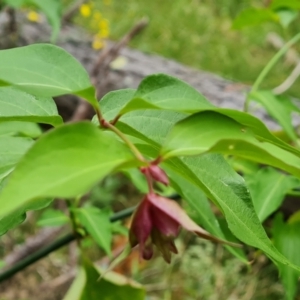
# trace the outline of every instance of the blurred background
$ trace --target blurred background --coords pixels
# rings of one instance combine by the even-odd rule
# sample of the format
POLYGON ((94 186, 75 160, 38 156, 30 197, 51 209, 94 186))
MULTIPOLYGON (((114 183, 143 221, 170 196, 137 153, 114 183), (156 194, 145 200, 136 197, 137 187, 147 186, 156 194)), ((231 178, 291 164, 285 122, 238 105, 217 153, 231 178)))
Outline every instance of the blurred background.
MULTIPOLYGON (((250 15, 250 20, 245 20, 244 24, 233 24, 243 11, 253 8, 263 9, 269 6, 271 1, 265 0, 258 1, 252 0, 222 0, 218 1, 208 0, 157 0, 147 1, 125 0, 121 1, 115 0, 98 0, 86 3, 91 6, 91 15, 79 14, 75 21, 92 32, 98 33, 97 23, 99 16, 96 12, 100 12, 103 21, 101 25, 109 30, 102 35, 114 40, 121 38, 141 17, 148 17, 150 22, 145 32, 134 39, 129 45, 149 53, 155 53, 178 61, 192 67, 213 72, 232 80, 249 84, 253 83, 264 66, 278 50, 273 46, 276 42, 272 33, 286 41, 293 37, 300 29, 300 23, 297 15, 286 25, 278 18, 269 18, 259 15, 250 15)), ((272 88, 280 84, 290 73, 293 67, 293 61, 286 60, 279 64, 273 69, 271 74, 264 83, 265 87, 272 88)), ((299 79, 290 90, 294 96, 300 93, 299 79)))

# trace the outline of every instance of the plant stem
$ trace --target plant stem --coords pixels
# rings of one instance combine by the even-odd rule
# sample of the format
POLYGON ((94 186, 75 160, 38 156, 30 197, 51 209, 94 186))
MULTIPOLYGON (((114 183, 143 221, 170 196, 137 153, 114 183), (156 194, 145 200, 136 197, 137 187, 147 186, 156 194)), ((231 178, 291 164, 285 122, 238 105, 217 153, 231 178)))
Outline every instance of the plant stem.
POLYGON ((46 256, 52 252, 68 244, 76 239, 75 235, 72 233, 70 233, 57 240, 48 246, 41 249, 32 254, 33 255, 28 256, 24 259, 18 262, 13 266, 9 269, 5 271, 0 274, 0 282, 4 281, 8 279, 14 275, 37 261, 42 258, 46 256))
POLYGON ((76 219, 76 217, 73 210, 75 208, 77 208, 80 197, 76 197, 78 198, 74 199, 74 203, 70 200, 66 200, 67 206, 68 206, 69 214, 72 226, 74 236, 75 236, 78 248, 81 250, 81 235, 79 234, 77 229, 79 224, 78 223, 76 219))
POLYGON ((259 75, 254 83, 250 92, 249 92, 244 105, 244 111, 247 112, 249 108, 250 97, 253 92, 257 91, 262 82, 271 70, 279 60, 287 51, 293 45, 300 40, 300 33, 298 33, 289 41, 278 51, 264 68, 259 75))
MULTIPOLYGON (((116 133, 127 145, 131 150, 137 159, 142 162, 146 162, 145 158, 143 156, 140 152, 130 140, 117 128, 112 124, 104 119, 101 113, 101 111, 99 107, 94 107, 100 126, 107 128, 116 133)), ((115 120, 116 123, 119 117, 115 120)))
POLYGON ((152 194, 154 193, 153 182, 153 181, 150 174, 148 169, 146 169, 144 174, 146 178, 148 185, 149 193, 152 194))
POLYGON ((113 125, 108 122, 106 122, 104 126, 108 128, 117 134, 127 145, 131 150, 137 159, 142 162, 145 163, 146 161, 142 154, 140 152, 130 140, 117 128, 113 125))
POLYGON ((103 120, 103 118, 99 107, 94 107, 95 113, 96 111, 97 118, 99 122, 100 126, 102 124, 103 120))
MULTIPOLYGON (((37 251, 31 255, 20 261, 10 268, 0 274, 0 283, 8 279, 17 273, 44 257, 64 246, 68 244, 76 239, 75 233, 70 233, 55 241, 49 245, 37 251)), ((114 214, 110 218, 110 222, 115 222, 124 219, 128 217, 132 214, 136 207, 135 206, 123 210, 114 214)))

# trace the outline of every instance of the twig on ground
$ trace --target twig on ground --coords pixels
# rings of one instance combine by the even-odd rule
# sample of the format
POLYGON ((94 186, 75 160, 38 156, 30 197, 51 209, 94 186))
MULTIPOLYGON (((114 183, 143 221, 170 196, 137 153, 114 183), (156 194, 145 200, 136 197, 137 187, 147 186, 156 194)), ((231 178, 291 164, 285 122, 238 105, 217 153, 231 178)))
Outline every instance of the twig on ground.
MULTIPOLYGON (((28 254, 24 259, 19 261, 11 267, 6 267, 0 270, 0 282, 4 281, 8 279, 17 273, 21 271, 30 265, 31 265, 42 258, 57 250, 63 246, 67 245, 76 239, 76 237, 73 233, 69 233, 61 238, 46 246, 29 255, 28 254)), ((135 206, 123 210, 114 214, 110 218, 110 222, 115 222, 124 219, 128 217, 132 214, 136 207, 135 206)))
POLYGON ((107 67, 111 61, 115 59, 118 55, 121 49, 124 47, 138 34, 148 25, 148 20, 144 18, 144 19, 140 20, 129 32, 125 34, 121 40, 113 45, 112 47, 104 49, 99 56, 91 72, 91 74, 92 78, 93 78, 97 77, 99 72, 99 68, 104 66, 107 67))
MULTIPOLYGON (((97 59, 91 72, 91 82, 95 85, 96 89, 96 95, 97 99, 101 98, 99 91, 105 86, 107 81, 103 79, 107 79, 107 75, 109 71, 109 65, 119 54, 120 50, 128 44, 131 39, 139 33, 146 27, 148 23, 148 19, 142 19, 118 42, 111 47, 104 49, 100 54, 97 59), (99 76, 103 81, 100 87, 98 80, 99 76), (101 74, 101 76, 98 75, 101 74)), ((80 98, 80 102, 77 108, 70 121, 73 122, 80 120, 86 119, 90 114, 92 108, 90 104, 80 98)))
POLYGON ((8 27, 7 25, 8 34, 15 34, 17 31, 16 13, 15 9, 11 7, 6 7, 6 11, 9 17, 8 27))
POLYGON ((63 228, 44 228, 36 235, 27 239, 25 243, 15 249, 8 255, 4 258, 5 264, 8 267, 13 265, 31 254, 39 249, 53 239, 62 232, 63 228))
POLYGON ((105 48, 100 54, 97 59, 91 72, 91 78, 92 82, 95 86, 97 91, 97 98, 100 98, 99 92, 104 85, 108 82, 104 81, 104 77, 107 81, 107 75, 109 71, 109 66, 112 61, 118 56, 120 51, 138 34, 148 25, 148 19, 143 18, 127 33, 123 37, 120 41, 114 44, 110 47, 105 48), (101 86, 99 84, 99 76, 102 81, 101 86))

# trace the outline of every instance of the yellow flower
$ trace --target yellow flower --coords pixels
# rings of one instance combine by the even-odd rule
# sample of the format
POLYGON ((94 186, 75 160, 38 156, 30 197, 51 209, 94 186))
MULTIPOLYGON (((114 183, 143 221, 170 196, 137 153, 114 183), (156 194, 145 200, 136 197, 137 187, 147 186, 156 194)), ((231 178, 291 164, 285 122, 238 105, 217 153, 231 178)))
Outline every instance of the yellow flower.
POLYGON ((99 31, 98 36, 100 36, 102 38, 107 38, 109 35, 109 30, 107 29, 103 29, 99 31))
POLYGON ((27 19, 32 22, 41 22, 41 17, 37 12, 33 11, 29 11, 27 15, 27 19))
POLYGON ((92 47, 93 49, 97 50, 101 49, 105 47, 105 43, 102 39, 97 36, 95 36, 93 40, 92 47))
POLYGON ((106 19, 102 19, 99 23, 99 27, 101 30, 106 29, 110 28, 109 27, 109 21, 106 19))
POLYGON ((80 12, 83 17, 89 17, 91 14, 91 5, 87 4, 82 4, 80 7, 80 12))

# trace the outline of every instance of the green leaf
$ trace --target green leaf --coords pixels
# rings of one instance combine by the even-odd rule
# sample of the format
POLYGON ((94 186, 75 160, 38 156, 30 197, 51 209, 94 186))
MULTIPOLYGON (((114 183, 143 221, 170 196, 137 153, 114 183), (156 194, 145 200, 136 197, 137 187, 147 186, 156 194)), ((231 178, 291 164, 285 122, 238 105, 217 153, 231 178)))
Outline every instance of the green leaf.
POLYGON ((186 83, 176 78, 163 74, 155 74, 147 77, 142 81, 132 99, 122 109, 119 114, 121 115, 134 110, 152 108, 179 111, 191 113, 198 111, 201 109, 213 107, 213 105, 207 100, 196 90, 186 83))
POLYGON ((83 298, 81 297, 85 287, 87 281, 87 277, 85 269, 81 266, 77 272, 77 275, 68 291, 63 299, 64 300, 80 300, 83 298))
POLYGON ((269 167, 265 167, 267 168, 262 168, 257 172, 253 174, 245 176, 245 179, 250 191, 255 209, 260 220, 262 222, 269 216, 279 208, 282 203, 287 192, 292 189, 300 185, 299 180, 291 176, 289 176, 269 167))
POLYGON ((281 8, 288 8, 298 10, 300 9, 300 2, 297 0, 273 0, 271 4, 271 7, 273 10, 281 8))
POLYGON ((0 195, 0 209, 1 215, 8 214, 21 205, 32 199, 47 197, 52 197, 73 198, 86 192, 101 179, 125 163, 131 162, 127 167, 132 167, 136 164, 130 151, 121 143, 111 136, 100 130, 94 125, 88 122, 82 122, 74 124, 70 124, 56 128, 43 135, 26 154, 20 162, 11 176, 7 184, 0 195))
POLYGON ((44 12, 47 17, 48 21, 50 24, 52 28, 52 33, 51 40, 53 44, 56 40, 60 30, 61 24, 62 4, 60 0, 42 0, 44 1, 36 0, 27 0, 28 3, 31 3, 35 5, 44 12))
POLYGON ((229 117, 241 124, 249 128, 253 133, 256 139, 267 142, 273 144, 294 154, 300 157, 300 151, 296 148, 291 146, 280 139, 274 136, 260 120, 250 114, 235 110, 227 109, 221 109, 215 108, 217 109, 211 110, 229 117))
MULTIPOLYGON (((299 233, 300 229, 300 221, 290 223, 284 223, 283 219, 281 214, 278 214, 273 222, 273 231, 274 243, 281 253, 286 256, 289 260, 295 264, 295 265, 300 266, 300 258, 299 254, 300 244, 300 237, 299 233)), ((293 269, 286 265, 279 264, 278 267, 280 271, 280 276, 285 289, 286 297, 289 300, 294 300, 297 292, 298 286, 298 279, 300 275, 299 271, 293 269)))
POLYGON ((255 135, 249 129, 230 118, 218 113, 208 111, 195 114, 177 123, 170 133, 161 152, 165 159, 176 156, 187 155, 196 155, 208 152, 213 152, 224 153, 234 155, 280 168, 296 176, 300 177, 300 158, 271 144, 259 141, 255 139, 255 135))
POLYGON ((35 210, 39 210, 44 208, 48 206, 52 203, 52 199, 41 199, 37 200, 34 200, 27 203, 21 206, 16 210, 14 212, 7 215, 2 218, 0 218, 0 236, 5 234, 8 230, 12 229, 20 224, 25 221, 26 217, 26 212, 28 211, 35 210))
MULTIPOLYGON (((0 51, 0 84, 13 85, 33 95, 45 97, 52 97, 67 94, 80 94, 84 91, 92 89, 88 74, 79 62, 72 56, 63 49, 53 45, 47 44, 36 44, 17 48, 0 51)), ((93 99, 87 99, 94 106, 99 105, 94 97, 93 99)))
MULTIPOLYGON (((157 117, 160 118, 160 123, 164 121, 164 126, 160 126, 160 130, 167 131, 163 128, 169 128, 167 124, 174 120, 162 120, 161 116, 168 113, 165 111, 161 111, 163 109, 177 112, 177 114, 170 114, 178 121, 187 115, 183 113, 192 113, 204 111, 214 111, 229 117, 243 125, 251 128, 254 134, 257 139, 271 143, 289 151, 300 157, 300 151, 272 135, 265 125, 258 119, 250 114, 235 110, 215 107, 204 98, 200 93, 190 86, 183 82, 175 78, 162 74, 147 76, 141 83, 136 93, 132 96, 134 90, 121 90, 107 95, 100 103, 105 119, 110 120, 125 114, 121 118, 122 125, 132 123, 139 122, 143 119, 155 123, 157 122, 157 117), (151 109, 160 109, 155 116, 151 115, 151 109), (138 113, 133 112, 137 109, 138 113)), ((155 131, 155 127, 147 124, 150 129, 155 131)), ((93 121, 97 124, 96 117, 93 121)), ((141 126, 146 126, 144 121, 141 126)))
POLYGON ((232 166, 234 170, 245 175, 250 174, 251 174, 258 171, 260 168, 259 164, 246 160, 240 158, 234 157, 227 157, 227 162, 232 166))
POLYGON ((50 227, 61 226, 66 224, 70 222, 70 220, 68 216, 67 216, 61 211, 53 209, 47 209, 47 210, 43 212, 43 213, 39 218, 37 222, 37 226, 46 227, 50 227))
POLYGON ((22 91, 9 87, 2 87, 0 90, 0 122, 5 121, 28 121, 32 122, 50 124, 55 126, 62 123, 62 118, 58 114, 57 108, 52 98, 48 97, 38 97, 34 96, 22 91))
POLYGON ((141 82, 137 90, 120 90, 107 94, 100 102, 104 118, 108 120, 113 119, 118 116, 123 115, 132 111, 143 109, 161 109, 177 111, 188 113, 192 113, 204 109, 213 107, 213 105, 208 101, 195 89, 184 82, 176 78, 163 74, 155 74, 147 77, 141 82))
POLYGON ((171 129, 174 124, 178 121, 183 119, 186 115, 181 113, 169 111, 161 111, 143 110, 135 111, 125 115, 122 117, 122 121, 118 121, 117 126, 121 131, 144 141, 151 144, 155 141, 157 146, 164 142, 165 138, 171 129))
POLYGON ((75 210, 75 213, 81 223, 99 246, 109 255, 111 254, 112 228, 109 218, 109 213, 105 211, 101 211, 101 210, 95 207, 86 207, 80 208, 75 210))
POLYGON ((9 121, 7 122, 0 122, 0 138, 3 136, 8 136, 27 137, 36 138, 40 136, 42 132, 41 128, 36 124, 31 122, 15 121, 9 121))
POLYGON ((134 168, 130 169, 127 169, 122 171, 122 173, 130 179, 130 180, 140 192, 145 194, 148 193, 148 184, 145 177, 138 169, 134 168))
MULTIPOLYGON (((242 177, 237 174, 220 155, 212 154, 207 154, 200 157, 178 158, 173 158, 164 162, 167 166, 201 190, 219 207, 224 214, 229 228, 234 235, 242 241, 250 245, 258 248, 262 250, 270 257, 276 261, 280 261, 286 264, 291 264, 285 257, 281 255, 273 245, 266 234, 257 216, 248 190, 242 177)), ((159 150, 160 145, 164 142, 167 134, 173 126, 184 115, 168 111, 155 112, 146 110, 144 111, 132 112, 122 118, 122 122, 116 124, 127 134, 136 137, 145 141, 152 145, 154 149, 151 154, 146 151, 145 145, 141 145, 140 150, 151 157, 155 157, 159 150)))
MULTIPOLYGON (((108 120, 114 119, 126 113, 121 119, 122 123, 127 123, 128 119, 132 122, 133 118, 145 119, 150 120, 147 116, 149 109, 154 109, 175 111, 178 113, 173 115, 178 121, 187 115, 183 113, 192 113, 204 111, 214 111, 225 115, 250 128, 258 139, 264 140, 274 144, 284 149, 291 151, 300 157, 300 151, 290 146, 270 133, 266 126, 258 119, 247 113, 230 109, 224 109, 215 107, 204 98, 200 93, 190 86, 183 82, 173 77, 162 74, 155 74, 147 77, 143 80, 135 93, 134 90, 120 90, 109 94, 102 99, 100 103, 104 117, 108 120), (135 109, 140 112, 135 114, 135 109), (126 119, 128 113, 131 115, 126 119)), ((159 111, 157 114, 158 115, 167 113, 159 111)), ((97 124, 96 117, 93 121, 97 124)))
POLYGON ((169 162, 165 162, 176 172, 196 186, 202 189, 211 200, 220 208, 224 215, 231 231, 237 238, 247 244, 262 250, 270 257, 276 261, 291 265, 291 263, 283 256, 282 256, 272 244, 265 232, 255 212, 249 192, 242 177, 235 173, 225 160, 220 155, 210 154, 199 157, 193 158, 173 159, 169 162))
POLYGON ((11 173, 17 163, 31 146, 32 146, 34 142, 30 139, 29 138, 17 137, 4 136, 0 136, 0 143, 1 147, 0 154, 0 180, 5 177, 10 173, 11 173))
POLYGON ((63 300, 97 300, 101 299, 110 300, 126 300, 130 299, 139 300, 145 300, 145 296, 146 297, 144 288, 136 282, 119 274, 112 272, 107 274, 99 280, 101 273, 91 262, 86 259, 83 259, 84 263, 84 267, 81 267, 78 274, 66 296, 65 296, 63 300))
POLYGON ((120 89, 122 90, 113 91, 108 93, 100 100, 100 104, 101 110, 103 117, 107 120, 111 120, 115 118, 119 113, 122 108, 132 99, 136 91, 135 89, 120 89))
POLYGON ((300 222, 300 210, 299 210, 293 214, 289 219, 288 222, 291 223, 296 222, 300 222))
POLYGON ((260 25, 261 24, 270 21, 278 21, 278 16, 272 11, 268 9, 252 8, 248 8, 241 12, 236 18, 233 23, 232 28, 235 29, 241 29, 245 27, 252 26, 260 25))
POLYGON ((129 232, 128 228, 124 226, 121 222, 115 222, 111 224, 112 228, 112 230, 113 234, 117 234, 125 236, 128 236, 128 232, 129 232))
MULTIPOLYGON (((165 162, 162 166, 163 166, 172 182, 172 185, 181 196, 189 205, 195 213, 202 226, 208 231, 221 239, 227 240, 224 234, 216 217, 212 211, 209 203, 203 191, 200 187, 193 184, 188 180, 180 174, 177 173, 170 168, 165 162)), ((231 253, 245 263, 249 263, 246 256, 242 249, 232 247, 224 245, 231 253)))
POLYGON ((280 22, 283 27, 286 28, 298 17, 298 12, 294 10, 290 9, 279 9, 275 11, 277 12, 276 13, 279 17, 280 22))
POLYGON ((10 6, 16 9, 20 8, 23 4, 24 5, 27 0, 4 0, 4 4, 5 3, 10 6))
POLYGON ((292 123, 292 119, 291 116, 292 112, 300 113, 299 108, 295 105, 293 103, 290 98, 283 96, 276 96, 270 91, 257 91, 250 94, 251 100, 255 101, 261 104, 274 119, 278 121, 278 122, 293 141, 297 139, 292 123))

